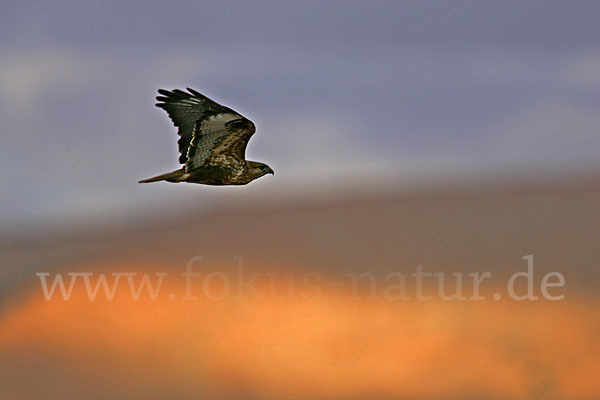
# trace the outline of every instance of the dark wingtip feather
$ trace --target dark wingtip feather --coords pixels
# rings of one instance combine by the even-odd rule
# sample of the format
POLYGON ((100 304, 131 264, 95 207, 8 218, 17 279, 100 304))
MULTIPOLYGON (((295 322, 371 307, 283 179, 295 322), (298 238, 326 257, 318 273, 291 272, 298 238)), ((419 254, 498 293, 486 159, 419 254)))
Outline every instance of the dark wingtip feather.
POLYGON ((171 92, 167 90, 163 89, 158 89, 158 93, 162 95, 167 96, 167 97, 171 95, 171 92))
POLYGON ((174 94, 178 95, 178 96, 187 98, 191 95, 179 89, 175 89, 171 92, 174 94))
POLYGON ((188 87, 187 89, 188 91, 189 92, 194 95, 201 98, 206 97, 197 91, 193 89, 188 87))

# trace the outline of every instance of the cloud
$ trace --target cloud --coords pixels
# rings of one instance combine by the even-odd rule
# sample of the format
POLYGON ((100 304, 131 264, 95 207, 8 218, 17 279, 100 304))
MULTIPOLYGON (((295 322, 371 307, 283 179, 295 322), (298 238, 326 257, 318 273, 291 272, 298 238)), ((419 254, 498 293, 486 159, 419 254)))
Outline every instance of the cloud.
POLYGON ((3 94, 0 101, 7 104, 15 104, 20 107, 30 107, 40 99, 40 94, 57 86, 79 87, 84 86, 92 86, 97 84, 105 69, 101 57, 85 56, 81 53, 54 48, 42 50, 13 52, 0 59, 0 84, 3 94))

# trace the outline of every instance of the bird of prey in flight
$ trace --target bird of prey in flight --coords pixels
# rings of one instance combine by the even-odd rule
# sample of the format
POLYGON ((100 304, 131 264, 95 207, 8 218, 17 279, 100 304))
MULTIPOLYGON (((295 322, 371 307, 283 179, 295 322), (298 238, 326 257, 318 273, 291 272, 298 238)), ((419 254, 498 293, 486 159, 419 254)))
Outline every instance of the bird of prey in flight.
POLYGON ((183 168, 151 178, 139 181, 139 183, 145 183, 161 181, 174 182, 185 182, 212 185, 244 185, 266 174, 274 174, 273 170, 265 163, 245 160, 245 152, 248 142, 256 129, 252 122, 232 109, 221 105, 192 89, 187 88, 187 92, 177 89, 170 91, 159 89, 156 106, 165 110, 178 130, 179 140, 179 162, 183 164, 183 168))

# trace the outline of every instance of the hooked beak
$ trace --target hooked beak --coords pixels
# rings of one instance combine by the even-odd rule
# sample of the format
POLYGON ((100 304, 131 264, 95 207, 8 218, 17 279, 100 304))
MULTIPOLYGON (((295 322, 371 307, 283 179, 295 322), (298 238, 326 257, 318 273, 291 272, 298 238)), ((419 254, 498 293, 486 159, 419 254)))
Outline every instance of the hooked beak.
POLYGON ((274 171, 270 168, 269 168, 267 173, 269 173, 273 175, 274 175, 274 171))

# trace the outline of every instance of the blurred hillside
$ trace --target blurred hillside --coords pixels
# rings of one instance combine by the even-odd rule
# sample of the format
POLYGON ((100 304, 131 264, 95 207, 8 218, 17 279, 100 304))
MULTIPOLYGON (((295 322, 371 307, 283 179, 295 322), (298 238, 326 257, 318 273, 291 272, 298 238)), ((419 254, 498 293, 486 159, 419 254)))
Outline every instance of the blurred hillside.
POLYGON ((374 189, 370 192, 347 191, 306 193, 268 198, 268 194, 246 194, 199 211, 190 204, 164 205, 121 221, 115 221, 54 230, 49 226, 4 236, 2 243, 2 286, 6 291, 11 285, 29 282, 34 272, 54 270, 89 263, 129 262, 135 263, 159 262, 181 270, 191 257, 198 256, 221 263, 241 254, 249 265, 287 266, 292 265, 310 266, 321 271, 411 271, 421 263, 430 271, 494 271, 502 277, 505 270, 511 273, 522 267, 522 255, 534 254, 540 271, 559 271, 567 277, 568 286, 580 290, 594 290, 600 282, 600 251, 596 238, 600 225, 600 187, 591 183, 565 183, 560 187, 514 185, 478 186, 395 192, 374 189))

